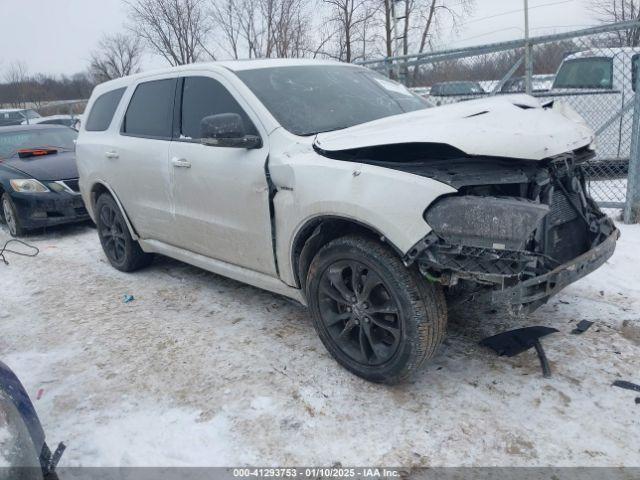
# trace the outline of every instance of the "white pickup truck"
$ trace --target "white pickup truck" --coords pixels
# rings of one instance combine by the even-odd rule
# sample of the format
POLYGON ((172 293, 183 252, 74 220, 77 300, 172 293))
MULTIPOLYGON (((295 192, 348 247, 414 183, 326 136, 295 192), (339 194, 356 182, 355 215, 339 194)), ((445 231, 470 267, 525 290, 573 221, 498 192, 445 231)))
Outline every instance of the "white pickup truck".
POLYGON ((640 53, 640 48, 599 48, 578 52, 567 56, 560 65, 552 88, 550 92, 549 100, 560 100, 570 105, 588 124, 597 134, 598 155, 595 161, 594 175, 610 178, 626 176, 630 154, 633 108, 636 76, 634 72, 640 53))

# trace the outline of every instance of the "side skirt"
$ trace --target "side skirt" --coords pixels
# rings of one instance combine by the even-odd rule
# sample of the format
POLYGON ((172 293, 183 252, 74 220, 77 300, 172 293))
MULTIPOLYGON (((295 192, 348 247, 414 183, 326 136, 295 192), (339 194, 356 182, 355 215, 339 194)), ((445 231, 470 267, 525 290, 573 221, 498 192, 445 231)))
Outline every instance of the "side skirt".
POLYGON ((306 306, 306 301, 300 289, 294 288, 287 285, 279 279, 235 265, 211 258, 186 250, 173 246, 157 240, 145 240, 139 239, 138 241, 143 251, 150 253, 158 253, 184 262, 214 273, 266 290, 288 297, 306 306))

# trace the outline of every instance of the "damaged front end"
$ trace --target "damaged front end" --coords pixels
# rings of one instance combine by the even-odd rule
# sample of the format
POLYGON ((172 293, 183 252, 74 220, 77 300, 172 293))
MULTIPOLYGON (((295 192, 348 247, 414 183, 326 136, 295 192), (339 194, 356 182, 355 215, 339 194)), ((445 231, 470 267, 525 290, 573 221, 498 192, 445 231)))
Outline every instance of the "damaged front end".
POLYGON ((595 154, 587 147, 541 161, 469 157, 424 163, 419 174, 432 177, 455 187, 459 193, 441 198, 426 210, 425 219, 432 229, 431 233, 409 251, 404 260, 406 264, 417 263, 422 274, 431 280, 452 287, 464 284, 464 291, 490 292, 493 302, 521 305, 528 311, 534 310, 563 288, 596 269, 612 256, 619 233, 612 222, 597 206, 587 193, 582 165, 595 154))

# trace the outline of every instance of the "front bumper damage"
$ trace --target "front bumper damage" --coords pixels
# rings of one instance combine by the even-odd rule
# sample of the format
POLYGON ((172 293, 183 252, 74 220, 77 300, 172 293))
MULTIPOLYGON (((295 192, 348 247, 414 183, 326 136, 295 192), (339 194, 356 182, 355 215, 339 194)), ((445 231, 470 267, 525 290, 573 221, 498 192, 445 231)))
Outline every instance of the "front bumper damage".
POLYGON ((542 304, 549 298, 570 284, 582 278, 602 266, 614 253, 617 240, 621 234, 616 228, 603 242, 573 260, 559 266, 550 272, 521 282, 510 288, 494 291, 492 295, 495 303, 521 304, 536 307, 542 304))
POLYGON ((525 176, 514 183, 513 176, 484 177, 482 166, 461 185, 457 194, 441 198, 425 212, 425 220, 434 230, 405 256, 405 264, 417 263, 422 274, 430 280, 472 295, 487 294, 493 303, 521 306, 527 311, 535 310, 562 289, 600 267, 613 254, 619 233, 612 222, 587 194, 583 164, 590 156, 584 152, 574 152, 550 159, 534 168, 526 164, 519 170, 525 176))

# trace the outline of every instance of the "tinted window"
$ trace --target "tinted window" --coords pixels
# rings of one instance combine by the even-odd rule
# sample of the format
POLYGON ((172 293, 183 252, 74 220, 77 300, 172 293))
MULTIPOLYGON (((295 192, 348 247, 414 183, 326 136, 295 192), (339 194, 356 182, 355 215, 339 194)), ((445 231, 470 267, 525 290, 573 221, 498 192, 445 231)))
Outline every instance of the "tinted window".
POLYGON ((253 124, 242 108, 224 86, 214 79, 203 77, 188 77, 184 79, 181 118, 181 137, 189 139, 200 139, 200 124, 202 119, 207 116, 226 113, 236 113, 240 115, 244 122, 246 133, 250 135, 258 135, 253 124))
POLYGON ((636 90, 636 86, 638 78, 637 76, 638 72, 638 69, 640 65, 640 56, 639 54, 635 54, 632 58, 632 88, 635 93, 636 90))
POLYGON ((116 109, 125 90, 125 87, 100 95, 94 103, 88 118, 85 129, 88 131, 103 131, 107 130, 111 122, 116 109))
POLYGON ((176 78, 149 82, 138 85, 130 101, 125 117, 122 129, 123 133, 130 135, 159 138, 171 138, 176 78))
POLYGON ((554 84, 554 88, 573 88, 596 89, 609 89, 613 88, 613 62, 611 58, 605 58, 591 57, 568 60, 564 62, 558 73, 554 84))
POLYGON ((297 135, 310 135, 321 132, 341 129, 389 116, 430 107, 425 100, 409 91, 406 87, 369 70, 347 66, 297 66, 236 71, 239 77, 253 92, 284 128, 297 135))

